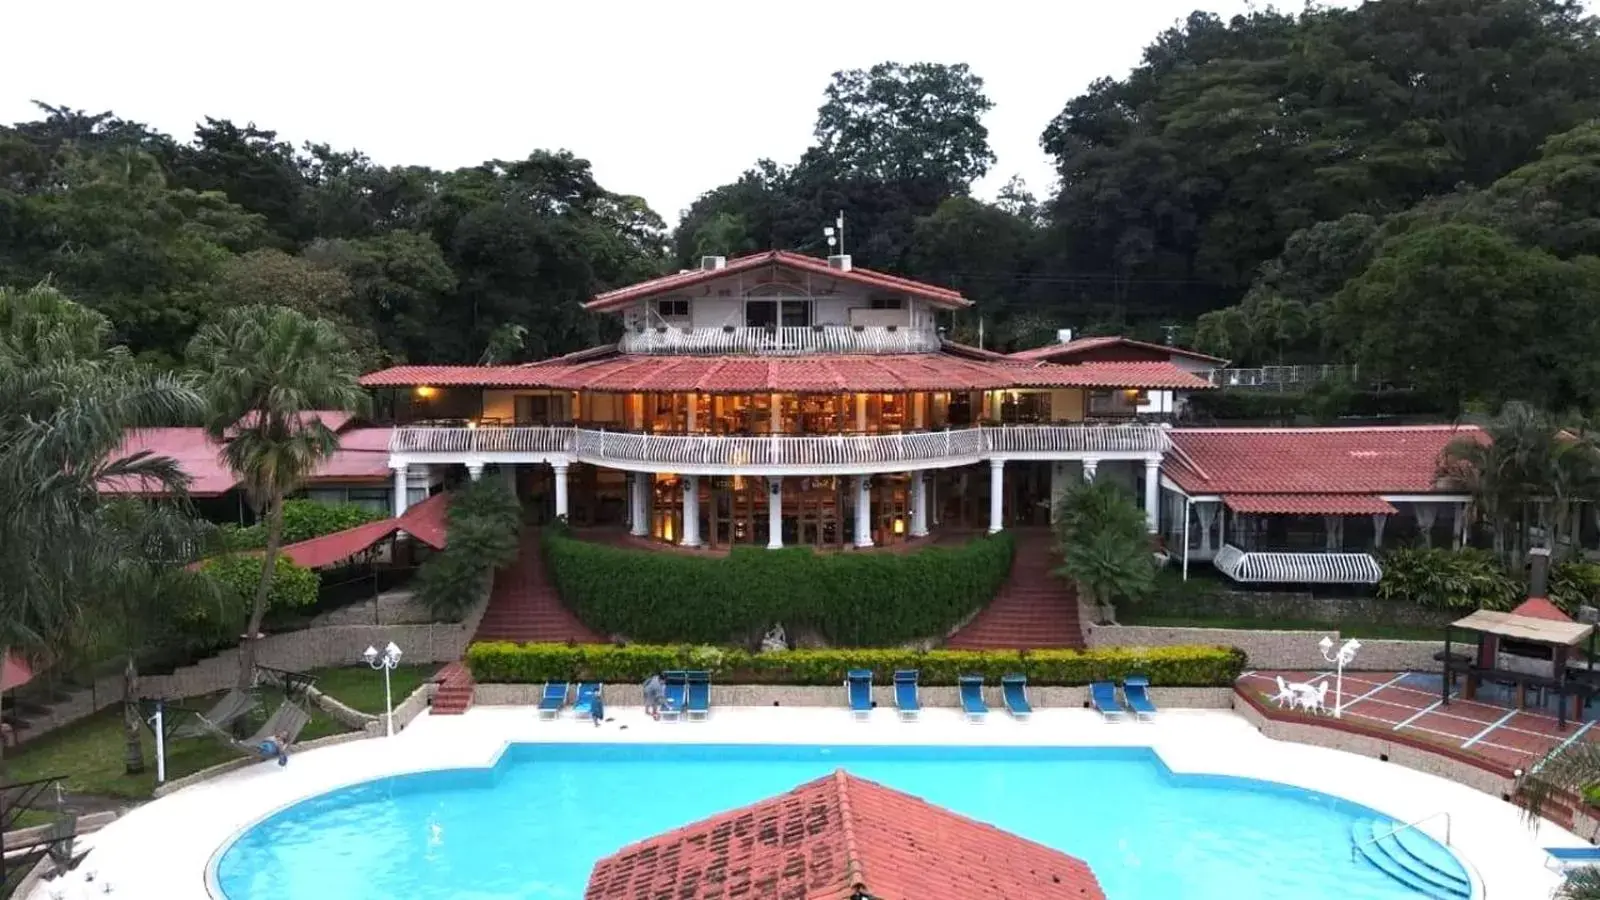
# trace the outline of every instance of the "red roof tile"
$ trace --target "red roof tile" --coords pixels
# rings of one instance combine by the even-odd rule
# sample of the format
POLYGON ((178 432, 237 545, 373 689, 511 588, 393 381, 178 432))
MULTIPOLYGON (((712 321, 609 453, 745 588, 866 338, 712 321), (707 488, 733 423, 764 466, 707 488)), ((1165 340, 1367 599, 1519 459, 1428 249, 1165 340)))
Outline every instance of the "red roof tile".
POLYGON ((584 900, 732 900, 736 898, 791 898, 795 900, 843 900, 863 894, 881 900, 1105 900, 1090 867, 1071 856, 931 805, 904 793, 838 771, 778 796, 625 848, 595 864, 584 900))
POLYGON ((1236 512, 1246 514, 1302 515, 1359 515, 1366 514, 1387 515, 1397 513, 1396 508, 1379 497, 1362 494, 1226 494, 1222 499, 1225 505, 1236 512))
MULTIPOLYGON (((204 429, 196 427, 142 429, 129 432, 113 457, 122 458, 141 452, 173 459, 190 479, 189 494, 196 497, 218 496, 234 488, 239 481, 221 459, 221 447, 209 438, 204 429)), ((326 482, 368 480, 388 477, 389 428, 357 428, 340 434, 340 449, 310 478, 311 482, 326 482)), ((104 482, 99 489, 106 494, 145 494, 155 491, 156 485, 137 484, 125 479, 104 482)), ((343 412, 320 412, 314 414, 335 431, 348 424, 352 416, 343 412)))
POLYGON ((1451 490, 1438 474, 1443 452, 1454 439, 1479 438, 1483 433, 1474 426, 1433 425, 1421 426, 1279 429, 1176 429, 1170 432, 1174 451, 1168 458, 1163 472, 1187 494, 1222 494, 1231 498, 1247 494, 1365 494, 1370 495, 1439 493, 1451 490))
POLYGON ((613 309, 641 299, 669 293, 728 276, 767 267, 795 270, 839 280, 908 294, 948 307, 964 307, 972 305, 959 292, 867 269, 853 267, 849 270, 835 269, 824 259, 786 251, 773 250, 730 259, 722 269, 684 271, 599 294, 584 305, 589 310, 613 309))
POLYGON ((420 385, 541 388, 611 392, 673 392, 736 393, 754 391, 815 392, 819 393, 977 390, 1060 387, 1121 388, 1198 390, 1212 387, 1208 382, 1167 362, 1098 362, 1070 365, 993 361, 949 353, 886 355, 823 355, 788 357, 732 356, 658 356, 614 353, 565 362, 554 361, 511 367, 451 366, 404 366, 372 373, 361 379, 369 387, 420 385))
POLYGON ((1551 621, 1571 623, 1573 620, 1548 599, 1541 597, 1534 597, 1528 599, 1512 610, 1512 614, 1533 618, 1551 621))
POLYGON ((323 463, 308 481, 316 482, 374 480, 387 479, 391 475, 388 463, 388 446, 393 429, 388 427, 353 428, 339 435, 339 448, 334 455, 323 463))
POLYGON ((1227 360, 1181 347, 1145 342, 1119 336, 1096 336, 1080 338, 1066 343, 1055 343, 1012 353, 1009 358, 1023 360, 1062 362, 1071 357, 1093 350, 1122 346, 1180 356, 1217 365, 1226 365, 1227 360))

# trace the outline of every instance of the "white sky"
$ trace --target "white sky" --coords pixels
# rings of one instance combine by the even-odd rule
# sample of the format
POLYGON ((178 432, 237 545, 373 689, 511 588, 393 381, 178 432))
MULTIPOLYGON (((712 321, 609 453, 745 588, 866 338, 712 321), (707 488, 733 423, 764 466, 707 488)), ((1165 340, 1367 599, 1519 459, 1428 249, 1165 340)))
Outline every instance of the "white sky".
POLYGON ((33 118, 32 99, 97 112, 108 109, 184 139, 204 115, 270 128, 296 144, 309 140, 362 150, 379 163, 455 168, 493 158, 516 159, 537 148, 566 148, 591 161, 598 181, 611 191, 642 195, 670 224, 702 192, 734 179, 761 156, 792 163, 809 144, 816 110, 832 72, 886 61, 967 62, 983 79, 995 106, 985 121, 998 162, 977 191, 989 196, 1013 174, 1021 174, 1037 196, 1048 194, 1055 173, 1038 142, 1046 123, 1096 77, 1125 75, 1157 33, 1199 7, 1228 17, 1244 10, 1247 0, 985 0, 859 0, 812 5, 731 0, 567 0, 560 2, 277 0, 262 4, 165 0, 4 0, 0 20, 11 37, 0 60, 0 122, 33 118))

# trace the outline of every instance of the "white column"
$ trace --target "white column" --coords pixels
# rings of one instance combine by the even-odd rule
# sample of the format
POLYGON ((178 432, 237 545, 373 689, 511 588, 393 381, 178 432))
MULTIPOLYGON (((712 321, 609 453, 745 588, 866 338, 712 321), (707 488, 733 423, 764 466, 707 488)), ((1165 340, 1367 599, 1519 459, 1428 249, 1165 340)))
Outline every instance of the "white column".
POLYGON ((1095 480, 1099 459, 1091 457, 1082 460, 1082 472, 1084 481, 1091 482, 1095 480))
POLYGON ((871 481, 870 476, 857 476, 856 482, 855 536, 854 541, 855 547, 864 548, 873 546, 870 522, 871 481))
POLYGON ((1147 459, 1145 463, 1144 498, 1144 505, 1147 517, 1147 530, 1153 534, 1159 532, 1159 481, 1160 461, 1147 459))
POLYGON ((484 467, 483 463, 479 462, 477 463, 468 463, 467 466, 469 477, 472 481, 479 481, 482 475, 484 467))
POLYGON ((859 433, 867 431, 867 399, 865 394, 858 393, 854 395, 855 415, 855 430, 859 433))
POLYGON ((632 522, 630 530, 630 534, 634 536, 647 536, 649 532, 648 511, 648 491, 651 478, 649 473, 637 472, 632 475, 632 482, 630 486, 630 500, 632 511, 632 522))
POLYGON ((393 516, 397 518, 404 514, 408 506, 408 492, 407 469, 404 465, 393 467, 393 491, 392 504, 393 516))
POLYGON ((927 404, 928 395, 920 393, 913 393, 909 396, 912 407, 912 428, 919 430, 925 429, 926 417, 925 408, 927 404))
POLYGON ((1056 521, 1058 502, 1062 494, 1067 490, 1069 477, 1065 462, 1060 461, 1051 462, 1050 475, 1050 497, 1049 520, 1053 525, 1056 521))
POLYGON ((1005 459, 991 459, 990 494, 990 520, 988 530, 990 534, 1000 532, 1003 527, 1003 507, 1004 471, 1005 459))
POLYGON ((926 474, 922 472, 912 472, 912 520, 910 533, 912 537, 923 537, 928 535, 927 505, 928 496, 928 486, 926 474))
POLYGON ((783 548, 782 535, 782 477, 770 477, 768 487, 769 498, 768 499, 769 539, 767 549, 779 549, 783 548))
POLYGON ((693 434, 696 430, 697 404, 697 393, 688 393, 686 401, 686 431, 693 434))
POLYGON ((682 532, 681 545, 689 547, 698 547, 701 543, 699 532, 699 477, 691 475, 682 477, 683 493, 683 513, 684 519, 682 532))
POLYGON ((555 489, 555 512, 558 519, 567 519, 569 515, 568 494, 568 465, 559 463, 553 465, 555 489))

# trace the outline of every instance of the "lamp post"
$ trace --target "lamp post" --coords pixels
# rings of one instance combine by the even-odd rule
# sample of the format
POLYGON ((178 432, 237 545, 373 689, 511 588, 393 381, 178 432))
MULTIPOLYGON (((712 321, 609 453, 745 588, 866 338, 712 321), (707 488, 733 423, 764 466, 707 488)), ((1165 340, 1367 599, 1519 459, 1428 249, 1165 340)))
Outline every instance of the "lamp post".
POLYGON ((386 717, 386 736, 393 737, 392 700, 390 674, 399 663, 402 653, 399 647, 391 640, 381 653, 374 647, 369 645, 362 655, 367 664, 375 670, 381 669, 384 674, 386 717))
POLYGON ((1334 711, 1335 718, 1342 718, 1342 676, 1344 667, 1352 662, 1361 645, 1355 637, 1346 641, 1338 648, 1337 653, 1333 652, 1333 640, 1325 635, 1318 644, 1324 658, 1329 662, 1336 664, 1336 703, 1334 711))

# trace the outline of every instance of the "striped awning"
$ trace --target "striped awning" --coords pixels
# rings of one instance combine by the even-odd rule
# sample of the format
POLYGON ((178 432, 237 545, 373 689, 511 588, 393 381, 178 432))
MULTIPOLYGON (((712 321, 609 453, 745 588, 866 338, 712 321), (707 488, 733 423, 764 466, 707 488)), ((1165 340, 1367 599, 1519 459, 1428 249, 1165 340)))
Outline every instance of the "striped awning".
POLYGON ((1382 569, 1371 554, 1335 552, 1247 552, 1230 544, 1223 547, 1212 560, 1216 568, 1232 580, 1248 583, 1318 584, 1375 584, 1381 579, 1382 569))

